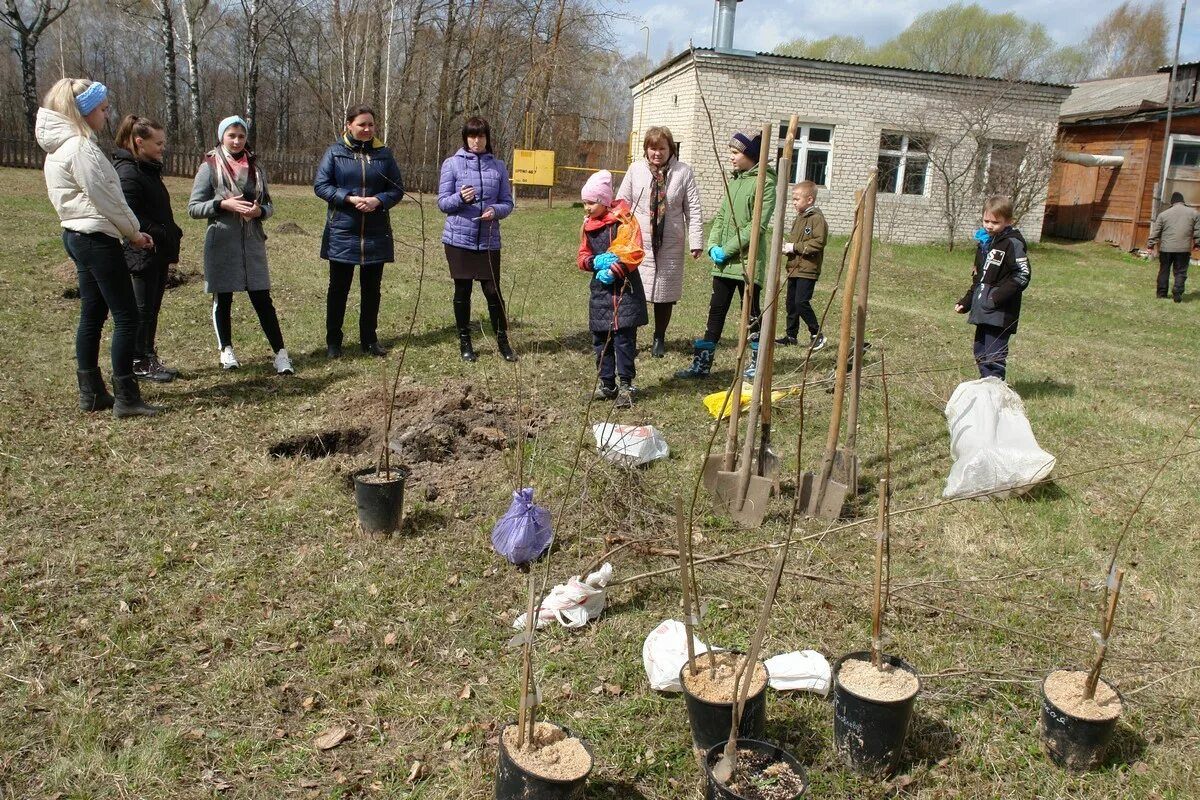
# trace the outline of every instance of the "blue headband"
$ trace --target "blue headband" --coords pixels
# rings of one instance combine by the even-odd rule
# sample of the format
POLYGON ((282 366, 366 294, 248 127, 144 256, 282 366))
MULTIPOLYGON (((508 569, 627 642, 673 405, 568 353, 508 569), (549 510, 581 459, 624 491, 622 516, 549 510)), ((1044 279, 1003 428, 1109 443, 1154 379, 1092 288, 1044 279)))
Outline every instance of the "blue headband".
POLYGON ((244 119, 237 115, 233 115, 225 118, 219 123, 217 128, 218 136, 218 141, 223 140, 224 134, 228 127, 235 125, 239 125, 248 132, 249 128, 249 124, 244 119))
POLYGON ((85 117, 101 105, 108 95, 108 90, 105 85, 97 81, 90 84, 90 86, 81 93, 75 97, 75 103, 80 113, 85 117))

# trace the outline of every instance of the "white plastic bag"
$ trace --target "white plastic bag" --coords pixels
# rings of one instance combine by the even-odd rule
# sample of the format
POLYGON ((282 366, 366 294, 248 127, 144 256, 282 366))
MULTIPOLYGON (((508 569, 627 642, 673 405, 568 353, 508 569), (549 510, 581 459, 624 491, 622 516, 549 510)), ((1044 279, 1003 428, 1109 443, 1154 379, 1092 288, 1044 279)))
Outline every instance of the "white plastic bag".
MULTIPOLYGON (((605 587, 611 578, 613 569, 610 563, 605 563, 599 570, 588 575, 586 580, 581 581, 579 576, 572 576, 567 583, 554 586, 536 610, 537 627, 541 628, 556 620, 566 628, 581 627, 599 616, 605 607, 606 599, 605 587)), ((526 614, 522 614, 513 622, 513 627, 520 630, 525 628, 526 614)))
MULTIPOLYGON (((671 619, 664 621, 648 635, 643 645, 642 653, 644 666, 651 688, 659 691, 676 692, 683 691, 678 676, 688 659, 686 629, 684 623, 671 619)), ((693 645, 695 654, 707 652, 709 648, 693 635, 693 645)))
POLYGON ((768 659, 764 662, 769 676, 769 683, 772 688, 779 691, 792 690, 807 690, 826 696, 831 686, 831 667, 827 659, 817 651, 805 650, 795 652, 780 654, 768 659))
POLYGON ((946 499, 986 493, 990 496, 1002 498, 1027 492, 1032 484, 1046 478, 1055 466, 1056 458, 1038 447, 1019 395, 1000 379, 989 377, 962 383, 956 388, 945 409, 954 461, 943 495, 946 499))
POLYGON ((638 466, 669 456, 669 447, 657 430, 651 426, 624 425, 608 423, 597 423, 592 426, 597 446, 603 456, 612 462, 629 466, 638 466))

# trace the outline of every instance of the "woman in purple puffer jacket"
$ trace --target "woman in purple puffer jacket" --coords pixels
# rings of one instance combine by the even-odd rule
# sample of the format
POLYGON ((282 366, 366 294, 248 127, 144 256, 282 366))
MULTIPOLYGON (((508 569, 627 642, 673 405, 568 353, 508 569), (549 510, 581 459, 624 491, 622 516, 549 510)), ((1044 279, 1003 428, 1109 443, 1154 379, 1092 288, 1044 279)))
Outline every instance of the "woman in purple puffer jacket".
POLYGON ((462 359, 471 363, 477 360, 471 340, 471 297, 473 281, 478 281, 487 303, 491 323, 496 335, 498 351, 506 361, 514 362, 518 360, 508 341, 506 309, 500 291, 500 241, 499 222, 514 210, 511 187, 505 164, 493 156, 488 122, 480 117, 470 117, 462 129, 463 147, 444 161, 440 172, 438 206, 447 216, 442 238, 451 275, 455 282, 453 306, 462 359))

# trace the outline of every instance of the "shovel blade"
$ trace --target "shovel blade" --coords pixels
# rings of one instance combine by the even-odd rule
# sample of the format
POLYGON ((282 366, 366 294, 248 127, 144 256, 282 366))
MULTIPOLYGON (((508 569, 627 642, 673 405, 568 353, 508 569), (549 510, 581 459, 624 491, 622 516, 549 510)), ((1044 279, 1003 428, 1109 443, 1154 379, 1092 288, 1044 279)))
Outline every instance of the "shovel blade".
POLYGON ((718 480, 718 475, 725 470, 724 459, 724 455, 709 455, 705 462, 702 473, 702 482, 705 489, 711 493, 715 493, 718 480))
POLYGON ((849 489, 848 485, 831 478, 827 482, 823 493, 819 492, 814 489, 808 511, 808 516, 836 520, 841 516, 849 489))
POLYGON ((814 473, 810 472, 805 472, 800 475, 795 494, 795 508, 807 510, 812 501, 813 491, 816 481, 816 477, 814 473))
POLYGON ((856 454, 845 449, 838 449, 834 456, 832 475, 834 479, 848 487, 857 486, 859 466, 856 454))
POLYGON ((773 485, 771 479, 757 476, 751 476, 742 505, 737 508, 737 488, 741 475, 736 472, 720 472, 714 491, 714 503, 718 510, 726 514, 738 524, 747 527, 758 527, 765 517, 769 506, 773 485))

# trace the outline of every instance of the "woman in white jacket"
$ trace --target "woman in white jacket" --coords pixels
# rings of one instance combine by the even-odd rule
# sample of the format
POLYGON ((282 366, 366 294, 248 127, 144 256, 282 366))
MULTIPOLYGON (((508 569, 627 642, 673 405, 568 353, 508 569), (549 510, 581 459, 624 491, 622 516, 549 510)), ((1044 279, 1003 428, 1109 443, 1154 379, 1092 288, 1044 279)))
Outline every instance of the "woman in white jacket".
POLYGON ((164 409, 144 403, 132 368, 139 313, 121 244, 122 236, 137 248, 153 249, 153 238, 139 230, 138 221, 125 200, 117 173, 96 143, 96 135, 104 126, 109 105, 106 86, 89 80, 64 78, 56 82, 46 95, 36 117, 35 138, 47 154, 44 170, 49 196, 61 221, 65 249, 76 265, 80 299, 80 316, 75 345, 81 410, 96 411, 112 408, 115 417, 152 416, 164 409), (111 354, 114 397, 107 392, 98 364, 102 327, 110 311, 114 320, 111 354))
POLYGON ((654 332, 651 355, 660 359, 665 354, 665 335, 675 304, 682 296, 686 245, 694 259, 700 255, 703 244, 702 213, 699 190, 690 165, 678 160, 678 148, 669 129, 660 125, 648 128, 644 138, 644 159, 631 164, 616 194, 616 198, 626 200, 633 210, 642 230, 645 257, 639 268, 647 300, 654 308, 654 332))

